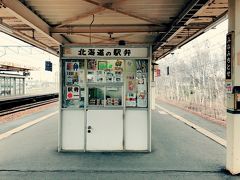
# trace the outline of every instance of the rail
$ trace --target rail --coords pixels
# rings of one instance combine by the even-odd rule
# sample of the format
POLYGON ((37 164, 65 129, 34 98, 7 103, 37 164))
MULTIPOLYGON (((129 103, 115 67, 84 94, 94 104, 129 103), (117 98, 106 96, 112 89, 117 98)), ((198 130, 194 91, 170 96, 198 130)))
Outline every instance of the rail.
POLYGON ((0 102, 0 116, 6 115, 17 112, 29 109, 40 106, 55 102, 59 101, 58 100, 58 94, 56 93, 54 94, 48 94, 31 96, 27 96, 10 99, 2 100, 0 102))

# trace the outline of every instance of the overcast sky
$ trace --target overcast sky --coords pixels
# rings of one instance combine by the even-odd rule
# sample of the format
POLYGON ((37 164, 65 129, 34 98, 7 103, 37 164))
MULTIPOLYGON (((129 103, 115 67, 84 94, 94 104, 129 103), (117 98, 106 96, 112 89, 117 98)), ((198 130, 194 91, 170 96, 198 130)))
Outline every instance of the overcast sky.
POLYGON ((6 34, 0 32, 0 64, 12 64, 18 67, 25 67, 34 69, 34 71, 30 73, 32 77, 37 80, 47 81, 51 81, 55 79, 55 75, 58 70, 58 65, 59 59, 58 57, 44 51, 40 49, 34 47, 28 44, 10 36, 6 34), (53 64, 53 72, 46 72, 45 69, 45 61, 51 61, 53 64), (14 46, 23 46, 19 49, 14 46))
POLYGON ((187 57, 196 55, 196 51, 200 51, 204 49, 205 48, 210 48, 211 50, 211 54, 219 54, 219 50, 222 53, 226 49, 222 49, 225 44, 227 31, 228 25, 228 20, 226 20, 221 23, 215 27, 209 30, 200 36, 196 38, 167 56, 165 58, 158 60, 158 63, 162 64, 167 63, 174 63, 176 58, 179 60, 187 61, 187 57))

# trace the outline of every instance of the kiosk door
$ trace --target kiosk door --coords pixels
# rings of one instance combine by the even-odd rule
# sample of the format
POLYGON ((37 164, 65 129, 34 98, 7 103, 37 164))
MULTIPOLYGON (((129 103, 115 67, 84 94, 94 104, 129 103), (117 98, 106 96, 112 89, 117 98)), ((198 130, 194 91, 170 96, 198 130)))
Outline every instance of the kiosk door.
POLYGON ((112 109, 108 110, 88 110, 87 113, 87 130, 86 149, 87 151, 110 150, 123 150, 123 110, 116 109, 110 110, 112 109))

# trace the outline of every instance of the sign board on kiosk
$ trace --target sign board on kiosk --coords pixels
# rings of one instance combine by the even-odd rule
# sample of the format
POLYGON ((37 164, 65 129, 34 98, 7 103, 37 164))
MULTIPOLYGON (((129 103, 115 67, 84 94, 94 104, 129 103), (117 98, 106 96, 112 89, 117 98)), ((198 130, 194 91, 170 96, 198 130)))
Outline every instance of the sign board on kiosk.
POLYGON ((59 130, 59 140, 58 151, 136 151, 151 152, 151 121, 150 100, 151 50, 149 46, 89 46, 85 47, 73 46, 62 46, 60 59, 61 63, 61 83, 60 96, 61 100, 59 130))
POLYGON ((83 57, 90 58, 113 57, 113 58, 120 57, 124 57, 128 58, 135 57, 147 58, 148 56, 148 49, 143 47, 136 48, 130 47, 87 47, 66 47, 63 51, 63 56, 68 57, 83 57))

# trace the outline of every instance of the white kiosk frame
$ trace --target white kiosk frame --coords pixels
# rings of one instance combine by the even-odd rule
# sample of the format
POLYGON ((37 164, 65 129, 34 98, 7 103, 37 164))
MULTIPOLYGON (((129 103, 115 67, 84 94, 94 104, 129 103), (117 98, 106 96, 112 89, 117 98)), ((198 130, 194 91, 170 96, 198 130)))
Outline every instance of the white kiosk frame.
MULTIPOLYGON (((60 107, 58 147, 58 151, 79 151, 83 152, 94 151, 128 151, 151 152, 151 61, 151 46, 86 46, 82 47, 70 45, 60 46, 60 107), (146 75, 144 80, 147 88, 146 93, 147 102, 146 107, 138 107, 137 100, 134 107, 126 107, 126 90, 127 84, 126 79, 130 77, 126 76, 127 66, 133 66, 139 64, 136 70, 140 67, 146 68, 146 75), (96 75, 91 74, 91 61, 93 61, 93 68, 96 68, 96 62, 103 61, 97 68, 98 72, 101 65, 104 67, 104 62, 116 64, 115 69, 124 69, 119 73, 122 73, 119 82, 106 82, 112 78, 105 79, 104 83, 88 82, 93 78, 97 78, 96 75), (68 82, 72 83, 74 78, 74 73, 75 69, 79 73, 81 77, 77 77, 78 85, 76 89, 78 93, 74 93, 75 89, 75 85, 67 85, 68 82), (118 91, 122 98, 112 98, 106 95, 108 90, 112 96, 111 91, 118 91), (95 99, 94 94, 103 95, 104 99, 95 99), (65 105, 70 102, 71 106, 65 105), (82 79, 82 84, 78 82, 82 79), (93 106, 89 105, 91 103, 95 104, 93 106), (82 70, 77 69, 81 66, 82 70), (76 100, 72 97, 76 96, 76 100), (73 72, 69 71, 70 68, 73 72)), ((135 88, 140 88, 137 71, 134 78, 135 88)), ((105 66, 104 77, 108 77, 107 71, 105 66)), ((137 94, 134 95, 137 99, 137 94)))

